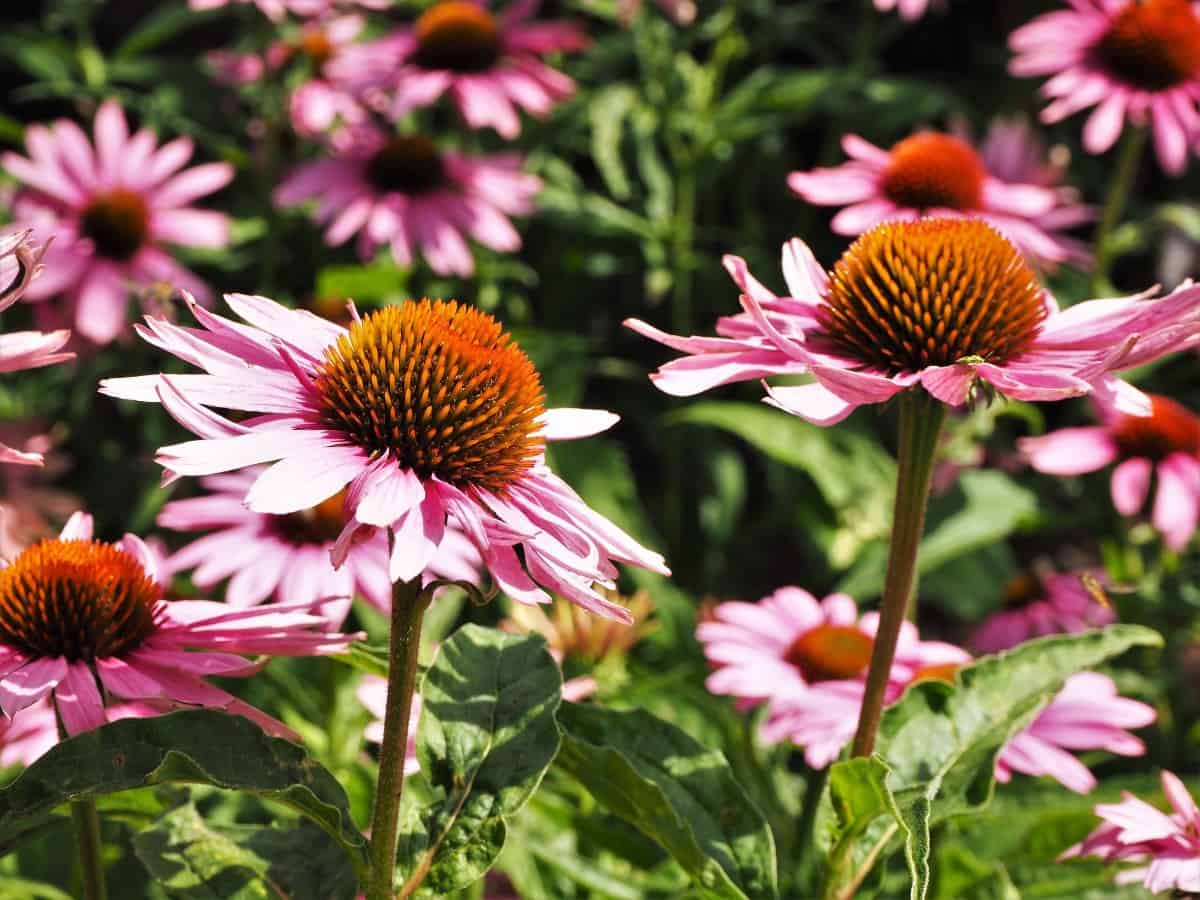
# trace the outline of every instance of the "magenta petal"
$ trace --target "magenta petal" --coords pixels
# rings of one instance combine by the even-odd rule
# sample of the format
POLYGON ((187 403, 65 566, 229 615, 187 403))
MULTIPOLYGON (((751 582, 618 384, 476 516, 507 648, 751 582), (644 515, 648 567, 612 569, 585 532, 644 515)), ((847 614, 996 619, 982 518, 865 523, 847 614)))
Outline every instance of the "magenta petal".
POLYGON ((31 661, 0 679, 0 709, 10 718, 23 709, 37 702, 50 693, 66 675, 68 667, 66 660, 60 657, 42 657, 31 661))
POLYGON ((1135 515, 1143 506, 1148 494, 1153 465, 1150 459, 1139 457, 1124 460, 1114 469, 1111 479, 1111 494, 1114 505, 1118 512, 1126 516, 1135 515))
POLYGON ((859 405, 846 401, 818 382, 809 385, 776 387, 766 386, 768 396, 763 400, 768 404, 818 425, 825 426, 835 424, 846 418, 859 405))
POLYGON ((69 665, 64 679, 60 682, 55 691, 55 704, 68 734, 72 736, 102 726, 106 721, 103 701, 95 683, 95 679, 86 663, 77 662, 69 665))
POLYGON ((962 406, 966 401, 976 376, 972 366, 965 364, 955 364, 947 366, 928 366, 920 372, 920 380, 923 387, 935 398, 952 406, 962 406))
POLYGON ((1186 546, 1195 532, 1200 515, 1200 463, 1183 453, 1174 453, 1159 463, 1157 469, 1158 484, 1151 520, 1162 535, 1167 546, 1178 552, 1186 546))
POLYGON ((1058 430, 1039 437, 1024 438, 1018 441, 1018 449, 1029 464, 1038 471, 1055 475, 1077 475, 1092 472, 1110 464, 1117 458, 1118 448, 1107 430, 1102 427, 1079 427, 1058 430))

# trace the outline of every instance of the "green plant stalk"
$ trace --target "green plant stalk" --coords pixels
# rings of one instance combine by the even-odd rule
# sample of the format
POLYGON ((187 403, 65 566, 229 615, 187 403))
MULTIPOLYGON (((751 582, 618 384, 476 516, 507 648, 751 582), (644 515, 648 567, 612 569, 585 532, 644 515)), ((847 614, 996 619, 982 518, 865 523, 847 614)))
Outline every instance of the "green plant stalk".
POLYGON ((103 865, 99 814, 93 797, 88 796, 80 799, 72 800, 70 804, 78 848, 84 896, 85 900, 105 900, 107 895, 103 865))
POLYGON ((878 628, 868 671, 864 697, 852 750, 853 756, 871 756, 882 713, 885 693, 900 631, 906 617, 915 581, 917 557, 924 524, 938 440, 946 414, 946 407, 919 387, 903 393, 900 400, 898 473, 890 548, 878 628))
POLYGON ((1147 140, 1147 131, 1145 127, 1130 126, 1126 130, 1119 149, 1116 169, 1113 176, 1097 230, 1095 239, 1096 253, 1091 283, 1093 293, 1104 294, 1111 290, 1109 278, 1112 262, 1112 235, 1122 218, 1142 160, 1147 140))
POLYGON ((829 766, 821 769, 810 769, 806 776, 806 788, 799 822, 797 852, 806 865, 814 859, 814 829, 820 804, 829 777, 829 766))
POLYGON ((393 899, 399 823, 410 715, 415 687, 423 616, 431 598, 422 590, 420 576, 413 580, 393 584, 389 654, 388 687, 380 755, 379 773, 372 817, 369 857, 368 900, 389 900, 393 899))

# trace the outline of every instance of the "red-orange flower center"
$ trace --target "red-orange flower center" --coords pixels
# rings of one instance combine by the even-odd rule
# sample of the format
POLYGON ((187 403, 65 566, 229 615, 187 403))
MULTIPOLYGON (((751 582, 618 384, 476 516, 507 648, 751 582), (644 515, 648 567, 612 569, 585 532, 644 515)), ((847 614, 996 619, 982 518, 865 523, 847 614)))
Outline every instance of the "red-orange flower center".
POLYGON ((1189 0, 1131 0, 1112 20, 1108 29, 1095 44, 1092 52, 1100 65, 1121 80, 1134 87, 1149 91, 1161 91, 1189 81, 1200 75, 1200 22, 1189 0))
POLYGON ((92 240, 99 255, 121 262, 130 261, 144 243, 149 233, 149 208, 140 193, 124 188, 118 188, 95 196, 83 210, 80 227, 81 234, 92 240))
POLYGON ((1124 458, 1143 457, 1159 460, 1173 453, 1181 452, 1194 456, 1200 455, 1200 418, 1172 399, 1159 395, 1150 395, 1152 412, 1146 417, 1122 415, 1113 424, 1113 436, 1124 458))
POLYGON ((381 192, 397 192, 409 194, 422 194, 442 186, 446 181, 444 164, 435 144, 427 138, 417 135, 401 135, 393 138, 381 147, 367 162, 366 177, 381 192))
POLYGON ((481 72, 494 66, 501 54, 500 32, 496 20, 483 6, 464 0, 448 0, 434 5, 419 17, 415 25, 417 48, 412 58, 416 64, 426 69, 445 69, 462 72, 481 72))
POLYGON ((966 664, 962 663, 943 663, 927 666, 917 671, 913 678, 911 683, 935 680, 953 684, 956 673, 966 664))
POLYGON ((849 679, 857 677, 866 671, 870 662, 873 643, 872 639, 856 627, 825 624, 809 630, 800 635, 787 650, 785 659, 798 668, 807 682, 814 683, 824 681, 849 679))
POLYGON ((425 299, 377 310, 356 324, 328 350, 315 381, 327 423, 373 454, 386 454, 424 478, 434 476, 459 487, 475 486, 499 493, 528 470, 543 448, 539 419, 545 408, 541 381, 533 364, 490 315, 457 302, 425 299))
POLYGON ((319 72, 335 51, 335 46, 326 33, 321 28, 306 28, 299 41, 299 49, 310 61, 315 69, 319 72))
POLYGON ((70 661, 117 657, 139 646, 156 629, 161 589, 148 575, 139 561, 121 548, 96 541, 72 540, 44 540, 24 550, 8 567, 0 570, 0 642, 32 657, 63 657, 70 661))
POLYGON ((923 210, 933 208, 973 210, 981 206, 986 170, 978 154, 968 143, 954 136, 933 132, 923 132, 911 136, 894 145, 890 151, 889 160, 882 177, 882 192, 898 206, 923 210))
POLYGON ((1007 582, 1004 588, 1004 599, 1007 606, 1020 607, 1039 599, 1044 595, 1044 590, 1039 579, 1030 573, 1022 572, 1007 582))
POLYGON ((271 523, 276 534, 288 543, 298 546, 329 543, 336 540, 346 523, 344 508, 346 491, 343 490, 313 507, 302 511, 285 515, 271 517, 271 523))
POLYGON ((861 236, 841 257, 831 272, 829 293, 821 309, 827 333, 839 350, 891 374, 947 365, 971 358, 999 364, 1026 350, 1036 338, 1045 310, 1039 280, 1012 244, 987 224, 973 219, 926 219, 882 224, 861 236))

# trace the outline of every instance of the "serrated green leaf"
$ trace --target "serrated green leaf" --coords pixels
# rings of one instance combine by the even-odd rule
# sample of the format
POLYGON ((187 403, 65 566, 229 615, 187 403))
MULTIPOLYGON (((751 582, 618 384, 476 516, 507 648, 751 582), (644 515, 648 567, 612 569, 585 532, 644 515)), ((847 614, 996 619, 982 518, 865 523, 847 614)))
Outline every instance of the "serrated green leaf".
POLYGON ((421 768, 436 794, 434 801, 418 809, 407 806, 402 829, 400 857, 407 880, 404 895, 420 898, 443 897, 480 879, 492 865, 503 846, 506 830, 504 819, 519 810, 534 792, 558 751, 560 737, 554 716, 561 699, 562 674, 541 637, 512 635, 474 625, 466 625, 442 645, 421 686, 422 713, 416 737, 421 768))
POLYGON ((722 752, 701 745, 679 729, 641 710, 619 711, 590 706, 564 705, 558 716, 566 735, 557 763, 580 782, 603 805, 664 847, 690 876, 705 898, 765 899, 778 895, 774 839, 766 822, 737 783, 722 752))

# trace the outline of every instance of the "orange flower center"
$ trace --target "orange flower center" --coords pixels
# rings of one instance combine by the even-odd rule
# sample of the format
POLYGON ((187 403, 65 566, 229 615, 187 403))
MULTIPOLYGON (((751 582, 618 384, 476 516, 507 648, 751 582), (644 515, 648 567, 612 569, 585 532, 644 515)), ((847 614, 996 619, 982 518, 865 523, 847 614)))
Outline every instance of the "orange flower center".
POLYGON ((417 46, 413 59, 416 64, 426 69, 442 69, 463 72, 479 72, 492 68, 499 58, 501 51, 500 32, 495 19, 483 6, 462 0, 450 0, 435 4, 419 17, 415 26, 417 46))
POLYGON ((146 202, 140 194, 128 189, 118 188, 106 193, 96 195, 82 212, 80 230, 82 235, 92 239, 97 254, 123 263, 131 259, 147 239, 149 228, 149 212, 146 202))
POLYGON ((1143 417, 1120 415, 1113 426, 1113 434, 1123 457, 1143 457, 1158 460, 1178 451, 1194 456, 1200 455, 1200 419, 1186 408, 1167 397, 1159 395, 1150 395, 1152 412, 1149 416, 1143 417))
POLYGON ((861 236, 838 261, 831 273, 829 295, 821 309, 829 336, 838 349, 892 375, 975 358, 998 364, 1026 350, 1036 337, 1045 312, 1039 281, 1013 245, 985 222, 967 219, 925 219, 914 222, 884 223, 861 236))
POLYGON ((24 550, 7 568, 0 570, 0 642, 31 657, 63 657, 70 661, 116 657, 137 647, 156 630, 161 590, 135 557, 116 546, 95 541, 45 539, 24 550))
POLYGON ((934 132, 923 132, 904 139, 891 148, 889 161, 882 176, 882 192, 898 206, 921 210, 933 208, 972 210, 981 207, 983 187, 986 172, 982 161, 971 145, 956 137, 934 132))
POLYGON ((541 381, 533 364, 490 315, 456 302, 426 299, 383 308, 366 316, 328 349, 315 381, 327 423, 373 454, 389 454, 399 465, 427 478, 434 475, 458 487, 476 486, 499 494, 530 468, 544 447, 538 419, 545 409, 541 381))
POLYGON ((401 135, 393 138, 376 152, 367 162, 366 175, 369 181, 382 192, 396 192, 408 194, 421 194, 435 189, 445 184, 445 173, 442 159, 434 143, 426 137, 414 135, 401 135))
POLYGON ((340 534, 346 522, 344 511, 345 489, 313 507, 302 511, 285 515, 271 517, 275 532, 285 541, 296 546, 321 545, 335 541, 340 534))
POLYGON ((1131 0, 1112 20, 1110 26, 1093 47, 1092 52, 1100 65, 1125 83, 1147 91, 1161 91, 1194 79, 1200 72, 1200 24, 1189 0, 1131 0))
POLYGON ((303 32, 297 45, 300 52, 307 57, 316 71, 320 72, 325 63, 333 56, 336 48, 325 32, 319 28, 306 28, 303 32))
POLYGON ((914 684, 919 682, 936 680, 948 683, 953 683, 956 674, 966 663, 943 663, 928 666, 918 670, 910 683, 914 684))
POLYGON ((1004 599, 1007 606, 1014 607, 1023 606, 1038 599, 1044 595, 1041 583, 1036 577, 1029 573, 1021 573, 1013 578, 1004 586, 1004 599))
POLYGON ((873 640, 856 627, 831 625, 826 624, 809 630, 800 635, 787 650, 784 658, 799 669, 807 682, 812 683, 824 681, 852 679, 866 671, 870 662, 873 640))

